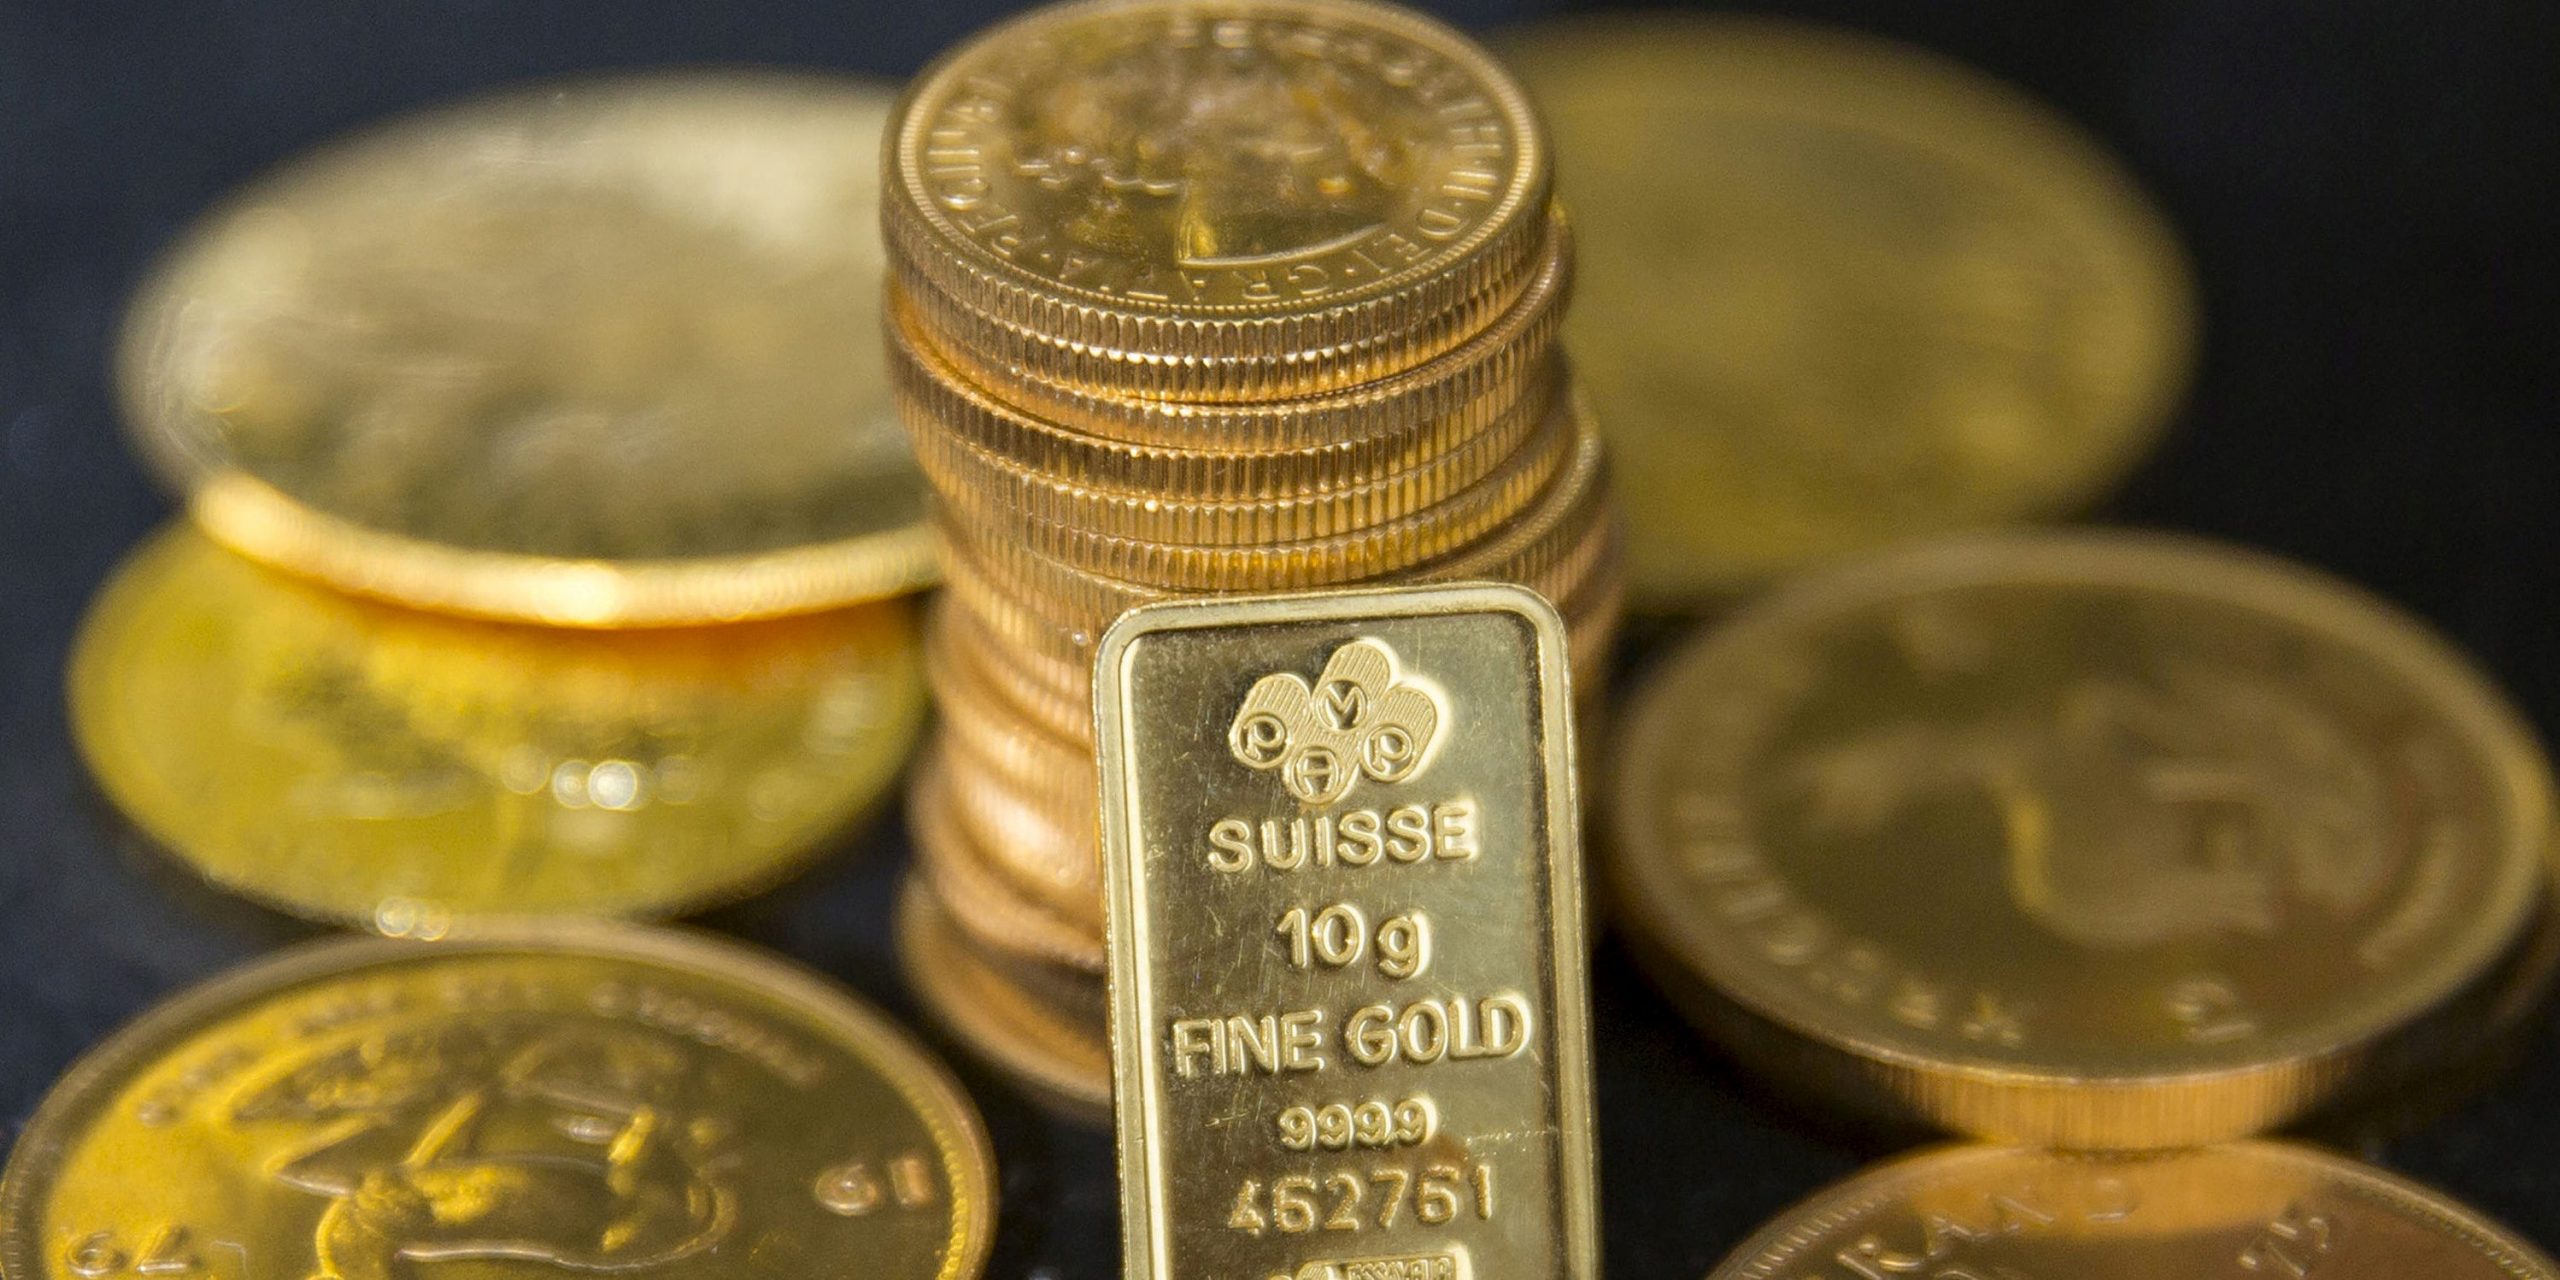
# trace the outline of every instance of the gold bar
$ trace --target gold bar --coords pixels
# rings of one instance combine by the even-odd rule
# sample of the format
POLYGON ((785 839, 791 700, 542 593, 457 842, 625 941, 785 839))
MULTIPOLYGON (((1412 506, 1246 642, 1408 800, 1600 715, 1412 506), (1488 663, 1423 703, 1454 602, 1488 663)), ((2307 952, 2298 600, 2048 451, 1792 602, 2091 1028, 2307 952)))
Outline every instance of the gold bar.
POLYGON ((1109 922, 1113 1057, 1126 1275, 1135 1280, 1454 1280, 1598 1275, 1580 848, 1565 627, 1546 600, 1517 586, 1468 585, 1168 603, 1126 613, 1099 646, 1096 699, 1109 922))

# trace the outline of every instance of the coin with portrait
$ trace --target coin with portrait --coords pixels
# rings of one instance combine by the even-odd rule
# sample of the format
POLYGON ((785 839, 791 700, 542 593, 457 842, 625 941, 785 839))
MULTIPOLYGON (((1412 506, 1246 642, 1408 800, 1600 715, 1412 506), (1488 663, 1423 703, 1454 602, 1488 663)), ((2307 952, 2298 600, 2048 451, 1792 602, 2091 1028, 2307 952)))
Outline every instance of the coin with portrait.
POLYGON ((23 1132, 0 1185, 0 1274, 11 1280, 99 1280, 106 1276, 263 1275, 377 1280, 431 1274, 473 1278, 587 1274, 676 1277, 842 1274, 963 1280, 982 1266, 994 1212, 991 1155, 976 1114, 941 1069, 880 1015, 816 976, 738 946, 693 935, 576 924, 438 945, 364 938, 304 945, 212 981, 147 1014, 74 1065, 23 1132))
POLYGON ((77 638, 68 676, 73 735, 103 791, 154 840, 211 883, 294 913, 394 933, 432 934, 505 915, 663 916, 752 893, 792 873, 886 795, 920 734, 926 708, 914 625, 905 601, 723 627, 604 631, 546 628, 429 614, 343 595, 251 563, 182 525, 146 544, 102 592, 77 638))
POLYGON ((1665 664, 1616 741, 1613 875, 1618 901, 1658 975, 1735 1045, 1818 1090, 1973 1133, 2074 1146, 2173 1146, 2264 1130, 2425 1055, 2430 1044, 2486 1024, 2492 974, 2526 941, 2545 878, 2549 765, 2518 714, 2463 658, 2405 616, 2343 584, 2254 553, 2157 535, 2094 534, 1964 540, 1911 549, 1803 581, 1712 629, 1665 664))

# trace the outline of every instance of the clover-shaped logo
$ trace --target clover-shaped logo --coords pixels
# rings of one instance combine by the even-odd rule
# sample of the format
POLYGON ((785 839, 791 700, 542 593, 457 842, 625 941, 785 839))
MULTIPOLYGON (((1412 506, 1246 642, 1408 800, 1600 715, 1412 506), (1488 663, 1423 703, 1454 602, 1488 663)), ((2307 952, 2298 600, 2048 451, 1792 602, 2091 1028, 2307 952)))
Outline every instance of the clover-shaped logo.
POLYGON ((1400 783, 1420 770, 1435 747, 1444 717, 1439 698, 1425 688, 1400 682, 1397 658, 1384 643, 1364 637, 1335 649, 1313 687, 1295 673, 1279 672, 1262 677, 1248 691, 1230 728, 1229 743, 1235 758, 1254 769, 1278 769, 1289 792, 1306 805, 1326 804, 1343 797, 1361 775, 1386 784, 1400 783))

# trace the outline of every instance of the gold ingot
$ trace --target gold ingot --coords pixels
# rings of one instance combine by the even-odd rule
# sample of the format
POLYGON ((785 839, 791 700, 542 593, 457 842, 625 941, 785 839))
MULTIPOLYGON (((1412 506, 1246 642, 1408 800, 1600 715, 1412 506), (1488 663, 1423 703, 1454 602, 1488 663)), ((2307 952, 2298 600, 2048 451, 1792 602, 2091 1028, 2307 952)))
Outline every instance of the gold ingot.
POLYGON ((74 739, 105 792, 152 837, 212 883, 297 914, 394 933, 432 935, 501 916, 567 914, 663 916, 741 896, 787 876, 884 795, 914 747, 926 712, 914 625, 902 601, 722 628, 600 632, 539 628, 420 613, 332 592, 248 562, 179 525, 143 547, 100 595, 73 648, 68 691, 74 739))
POLYGON ((978 363, 1026 379, 1158 399, 1235 401, 1321 392, 1398 373, 1460 343, 1510 306, 1533 271, 1548 212, 1549 169, 1545 141, 1525 95, 1484 51, 1445 26, 1404 10, 1347 0, 1141 1, 1052 5, 994 27, 945 56, 914 85, 891 131, 883 222, 900 284, 933 330, 978 363))
POLYGON ((2162 433, 2187 380, 2196 328, 2194 282, 2172 231, 2132 178, 2091 139, 2015 89, 1918 50, 1817 28, 1736 19, 1680 20, 1651 16, 1526 28, 1503 46, 1557 136, 1561 187, 1581 233, 1578 302, 1565 334, 1621 466, 1639 609, 1696 608, 1813 563, 1935 533, 2071 512, 2097 499, 2162 433))
POLYGON ((1523 404, 1545 404, 1575 262, 1568 222, 1554 211, 1535 273, 1517 300, 1493 322, 1447 352, 1401 373, 1312 396, 1226 402, 1149 399, 1076 390, 1009 376, 941 343, 915 306, 894 291, 889 302, 892 368, 902 389, 929 402, 925 412, 935 427, 1003 457, 1068 477, 1112 477, 1124 487, 1195 499, 1250 499, 1312 494, 1398 474, 1489 431, 1523 404))
POLYGON ((1087 975, 1073 978, 1089 989, 1081 999, 1064 1000, 1026 982, 970 943, 926 884, 911 879, 901 894, 896 923, 896 939, 902 970, 928 1013, 971 1051, 1062 1118, 1093 1127, 1107 1126, 1110 1113, 1110 1048, 1103 1027, 1101 989, 1087 975))
POLYGON ((1134 612, 1104 637, 1095 680, 1111 948, 1111 1022, 1126 1275, 1144 1280, 1197 1275, 1596 1276, 1598 1268, 1572 699, 1563 622, 1541 598, 1514 586, 1473 585, 1181 603, 1134 612))
POLYGON ((2549 766, 2528 729, 2489 682, 2423 628, 2354 589, 2266 557, 2166 536, 2095 534, 1967 540, 1904 551, 1803 582, 1718 626, 1667 664, 1628 718, 1612 764, 1615 898, 1651 967, 1740 1053, 1834 1098, 1986 1136, 2073 1148, 2182 1146, 2263 1131, 2416 1064, 2482 1025, 2474 992, 2525 939, 2548 875, 2549 766))
POLYGON ((995 1192, 991 1153, 976 1112, 939 1067, 887 1020, 831 983, 773 958, 702 935, 551 924, 539 932, 428 944, 359 938, 300 946, 203 985, 148 1013, 75 1064, 22 1133, 0 1187, 0 1274, 11 1280, 90 1280, 107 1275, 396 1276, 427 1269, 482 1276, 539 1271, 720 1277, 772 1272, 957 1280, 979 1275, 991 1240, 995 1192))
POLYGON ((2555 1280, 2560 1267, 2516 1235, 2438 1192, 2341 1156, 2294 1144, 2249 1142, 2175 1153, 2103 1157, 1992 1147, 1950 1147, 1892 1161, 1850 1178, 1785 1211, 1711 1273, 1710 1280, 1772 1280, 1784 1276, 2068 1276, 2078 1280, 2159 1280, 2164 1277, 2314 1276, 2327 1280, 2555 1280))
POLYGON ((934 570, 924 497, 876 348, 849 337, 878 329, 883 249, 870 233, 879 194, 875 155, 891 92, 864 82, 773 74, 596 79, 523 90, 405 120, 326 149, 266 177, 194 229, 134 301, 120 376, 128 418, 145 453, 212 535, 249 555, 345 589, 426 608, 567 626, 669 625, 808 611, 901 593, 930 583, 934 570))

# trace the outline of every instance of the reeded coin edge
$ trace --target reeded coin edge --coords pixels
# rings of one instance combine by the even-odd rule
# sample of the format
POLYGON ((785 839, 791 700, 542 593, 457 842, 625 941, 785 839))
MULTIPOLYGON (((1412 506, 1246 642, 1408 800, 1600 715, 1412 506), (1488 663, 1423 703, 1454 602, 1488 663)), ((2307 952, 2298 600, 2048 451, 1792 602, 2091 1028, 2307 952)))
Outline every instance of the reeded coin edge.
POLYGON ((1870 557, 1791 586, 1706 631, 1668 656, 1633 701, 1614 745, 1619 767, 1606 870, 1632 926, 1741 1007, 1801 1037, 1896 1071, 1910 1091, 1966 1090, 2142 1093, 2232 1083, 2294 1092, 2294 1111, 2334 1086, 2344 1064, 2452 1000, 2518 942, 2542 897, 2552 808, 2550 767, 2530 726, 2458 651, 2406 611, 2330 574, 2262 553, 2176 533, 2116 530, 1966 536, 1870 557), (2227 604, 2338 640, 2402 673, 2498 771, 2507 787, 2506 840, 2492 895, 2474 915, 2486 924, 2425 959, 2422 978, 2397 982, 2398 999, 2372 1002, 2333 1023, 2180 1054, 2177 1060, 2094 1069, 1888 1040, 1890 1027, 1852 1026, 1738 956, 1715 931, 1676 913, 1687 895, 1653 818, 1666 811, 1659 770, 1632 766, 1680 723, 1689 681, 1727 651, 1830 613, 1955 587, 2031 583, 2145 589, 2227 604))
POLYGON ((821 1031, 889 1083, 922 1121, 952 1176, 953 1223, 938 1280, 967 1280, 981 1272, 993 1240, 996 1193, 994 1150, 974 1107, 946 1069, 885 1015, 840 984, 793 961, 698 931, 556 920, 528 927, 433 943, 366 937, 331 938, 289 946, 182 990, 149 1008, 76 1058, 45 1096, 23 1129, 0 1177, 0 1278, 39 1280, 47 1274, 34 1254, 43 1193, 54 1163, 70 1150, 82 1103, 104 1095, 166 1045, 221 1022, 224 1013, 243 1003, 363 969, 466 954, 579 955, 653 965, 725 982, 799 1014, 802 1029, 821 1031))
POLYGON ((974 951, 926 882, 911 875, 900 891, 894 927, 900 962, 922 1005, 954 1037, 1027 1092, 1081 1126, 1098 1129, 1109 1126, 1111 1098, 1106 1046, 1103 1067, 1094 1075, 1078 1071, 1042 1041, 1071 1038, 1070 1015, 1009 980, 974 951), (985 989, 1001 985, 1015 1012, 1056 1021, 1027 1029, 1012 1024, 980 998, 985 989))
POLYGON ((2438 1191, 2385 1170, 2297 1143, 2251 1140, 2195 1151, 2173 1151, 2141 1156, 2078 1156, 2018 1148, 1967 1144, 1943 1146, 1899 1157, 1849 1176, 1787 1208, 1730 1253, 1706 1280, 1777 1280, 1802 1262, 1800 1254, 1826 1237, 1931 1186, 1932 1181, 1950 1171, 2005 1160, 2047 1160, 2127 1163, 2237 1157, 2259 1159, 2334 1176, 2334 1188, 2446 1232, 2518 1280, 2555 1280, 2560 1268, 2517 1235, 2438 1191))

